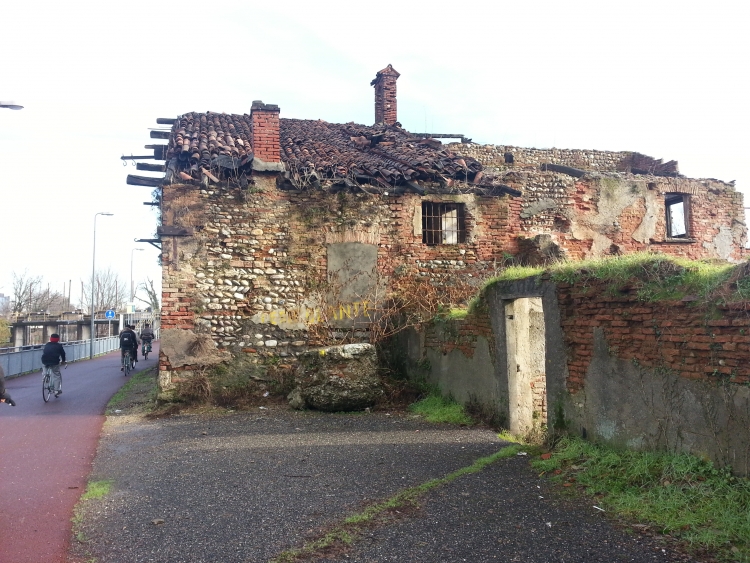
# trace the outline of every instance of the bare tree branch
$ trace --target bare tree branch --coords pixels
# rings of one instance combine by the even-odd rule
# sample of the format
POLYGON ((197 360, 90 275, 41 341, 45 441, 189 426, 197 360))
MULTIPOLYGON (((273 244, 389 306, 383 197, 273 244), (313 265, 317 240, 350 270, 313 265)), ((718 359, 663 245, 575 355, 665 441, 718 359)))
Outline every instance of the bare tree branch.
POLYGON ((138 289, 146 292, 148 299, 143 299, 136 295, 136 299, 146 304, 154 314, 160 311, 160 303, 158 295, 155 289, 153 280, 147 278, 147 282, 142 282, 138 285, 138 289))
MULTIPOLYGON (((108 268, 104 270, 97 271, 95 277, 94 296, 95 308, 98 312, 110 309, 117 310, 121 310, 124 306, 128 298, 128 294, 126 290, 126 285, 115 272, 108 268)), ((83 301, 79 307, 89 313, 91 312, 91 280, 83 281, 83 301)))
POLYGON ((26 270, 21 274, 13 273, 13 283, 10 301, 9 313, 20 314, 36 312, 57 313, 69 308, 66 297, 60 292, 51 290, 49 284, 44 282, 42 276, 30 276, 26 270))

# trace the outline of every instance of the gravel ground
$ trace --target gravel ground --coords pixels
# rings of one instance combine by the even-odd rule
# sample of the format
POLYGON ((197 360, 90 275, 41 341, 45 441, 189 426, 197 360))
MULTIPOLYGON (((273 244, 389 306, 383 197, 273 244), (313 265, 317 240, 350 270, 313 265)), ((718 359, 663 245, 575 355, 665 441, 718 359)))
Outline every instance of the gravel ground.
MULTIPOLYGON (((82 502, 83 521, 75 529, 87 542, 73 542, 71 561, 96 559, 97 563, 134 563, 265 562, 377 500, 472 464, 476 459, 493 453, 505 445, 491 430, 428 424, 403 412, 338 415, 270 409, 223 415, 180 415, 153 421, 136 416, 110 416, 98 451, 91 480, 113 480, 111 492, 102 499, 82 502)), ((625 534, 589 503, 562 499, 530 470, 527 457, 512 457, 428 492, 419 509, 389 524, 368 531, 350 550, 320 560, 331 562, 468 562, 512 561, 537 562, 686 561, 646 536, 625 534)))

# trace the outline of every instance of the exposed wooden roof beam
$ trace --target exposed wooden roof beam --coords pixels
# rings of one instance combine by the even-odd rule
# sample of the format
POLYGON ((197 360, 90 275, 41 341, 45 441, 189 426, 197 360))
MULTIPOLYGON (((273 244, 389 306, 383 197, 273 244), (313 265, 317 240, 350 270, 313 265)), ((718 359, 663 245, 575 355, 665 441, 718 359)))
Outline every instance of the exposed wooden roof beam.
POLYGON ((122 157, 121 155, 121 160, 137 160, 152 159, 155 157, 152 155, 148 155, 146 156, 142 155, 136 156, 132 155, 128 156, 124 155, 122 157))
POLYGON ((163 180, 163 178, 146 177, 134 175, 127 175, 127 184, 132 185, 144 186, 155 187, 161 187, 163 180))
POLYGON ((166 171, 166 166, 163 164, 139 163, 137 163, 136 167, 138 171, 139 170, 147 171, 162 172, 166 171))
POLYGON ((155 247, 156 248, 161 251, 161 246, 160 246, 162 242, 161 239, 157 238, 158 239, 135 239, 134 238, 135 242, 144 243, 148 243, 155 247))
POLYGON ((411 135, 416 137, 423 138, 462 138, 465 136, 462 134, 448 134, 426 133, 411 133, 411 135))

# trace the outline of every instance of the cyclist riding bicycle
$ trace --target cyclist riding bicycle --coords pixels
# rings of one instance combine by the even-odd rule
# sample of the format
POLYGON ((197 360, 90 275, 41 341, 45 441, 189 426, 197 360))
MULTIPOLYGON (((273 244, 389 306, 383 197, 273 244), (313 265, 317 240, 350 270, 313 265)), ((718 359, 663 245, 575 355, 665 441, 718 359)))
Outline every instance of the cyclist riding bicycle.
POLYGON ((55 390, 55 396, 58 397, 62 392, 61 386, 62 380, 60 369, 60 363, 66 363, 66 358, 65 351, 60 341, 59 334, 55 333, 50 336, 50 340, 44 347, 41 359, 44 366, 52 369, 52 385, 55 390))
POLYGON ((147 322, 140 334, 140 337, 144 347, 144 352, 151 352, 151 343, 154 338, 154 333, 147 322))
MULTIPOLYGON (((124 330, 119 334, 121 354, 121 363, 124 362, 125 354, 128 350, 133 361, 137 361, 136 356, 138 343, 136 334, 129 325, 126 325, 124 330)), ((125 370, 123 365, 121 371, 125 370)))

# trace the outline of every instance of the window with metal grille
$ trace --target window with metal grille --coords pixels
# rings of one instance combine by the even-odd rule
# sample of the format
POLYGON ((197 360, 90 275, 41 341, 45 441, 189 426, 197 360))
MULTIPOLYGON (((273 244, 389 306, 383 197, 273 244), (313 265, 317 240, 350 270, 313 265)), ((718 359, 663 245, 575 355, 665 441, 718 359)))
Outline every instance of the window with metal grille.
POLYGON ((456 244, 465 242, 466 237, 464 204, 450 203, 422 202, 422 227, 423 243, 428 245, 451 244, 456 244))
POLYGON ((687 238, 689 235, 688 229, 689 221, 689 196, 684 194, 678 194, 670 193, 665 196, 666 221, 667 227, 667 238, 687 238))

